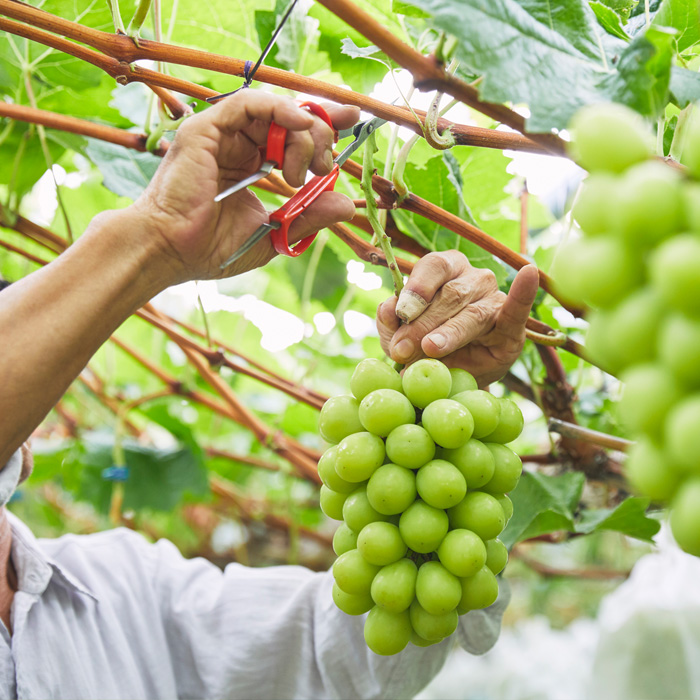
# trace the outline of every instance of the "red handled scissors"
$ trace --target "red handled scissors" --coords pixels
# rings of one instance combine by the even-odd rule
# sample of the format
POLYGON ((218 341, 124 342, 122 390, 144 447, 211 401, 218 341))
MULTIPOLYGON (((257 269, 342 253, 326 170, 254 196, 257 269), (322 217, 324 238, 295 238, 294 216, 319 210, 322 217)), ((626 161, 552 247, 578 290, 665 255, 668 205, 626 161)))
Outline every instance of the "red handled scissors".
MULTIPOLYGON (((293 257, 300 255, 310 246, 318 233, 313 234, 304 238, 293 247, 289 246, 288 235, 290 225, 324 192, 333 190, 339 175, 340 168, 346 161, 364 142, 371 133, 384 124, 387 120, 376 117, 369 120, 360 122, 351 128, 337 132, 337 140, 354 135, 354 140, 335 158, 333 168, 329 174, 313 177, 289 199, 287 203, 269 215, 269 223, 262 224, 231 257, 221 265, 221 269, 226 268, 245 254, 269 233, 274 247, 277 253, 293 257)), ((268 175, 274 167, 281 167, 283 163, 286 130, 272 122, 268 134, 266 159, 259 171, 218 195, 216 201, 257 181, 268 175)), ((330 118, 322 108, 314 103, 303 103, 305 107, 321 118, 333 128, 330 118)))

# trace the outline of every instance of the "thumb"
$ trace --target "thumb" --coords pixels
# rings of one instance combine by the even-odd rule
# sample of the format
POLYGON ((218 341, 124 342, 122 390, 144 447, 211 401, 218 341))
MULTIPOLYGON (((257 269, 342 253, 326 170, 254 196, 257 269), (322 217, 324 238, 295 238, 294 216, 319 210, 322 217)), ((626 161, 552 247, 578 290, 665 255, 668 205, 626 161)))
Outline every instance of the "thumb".
POLYGON ((530 264, 522 268, 515 277, 508 294, 499 314, 496 326, 506 336, 517 339, 521 337, 539 288, 539 271, 535 265, 530 264))

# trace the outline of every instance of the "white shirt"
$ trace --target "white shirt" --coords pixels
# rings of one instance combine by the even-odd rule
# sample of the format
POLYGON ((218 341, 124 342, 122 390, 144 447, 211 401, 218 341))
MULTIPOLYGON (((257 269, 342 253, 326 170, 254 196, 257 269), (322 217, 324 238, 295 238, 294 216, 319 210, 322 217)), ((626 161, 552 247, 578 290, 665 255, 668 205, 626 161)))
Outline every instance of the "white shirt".
MULTIPOLYGON (((204 559, 185 560, 172 543, 162 540, 152 545, 139 535, 124 528, 91 535, 66 535, 54 540, 37 540, 23 523, 8 513, 13 535, 12 556, 19 580, 12 608, 13 637, 0 624, 0 698, 46 699, 231 698, 410 698, 428 683, 443 665, 452 643, 448 640, 428 648, 409 647, 394 657, 379 657, 365 647, 362 629, 365 617, 349 617, 336 608, 331 597, 331 573, 315 573, 297 566, 250 568, 232 563, 223 571, 204 559)), ((459 642, 471 653, 484 653, 496 642, 507 594, 488 610, 472 612, 460 619, 459 642)), ((2 482, 12 478, 12 459, 0 474, 0 496, 4 495, 2 482)))

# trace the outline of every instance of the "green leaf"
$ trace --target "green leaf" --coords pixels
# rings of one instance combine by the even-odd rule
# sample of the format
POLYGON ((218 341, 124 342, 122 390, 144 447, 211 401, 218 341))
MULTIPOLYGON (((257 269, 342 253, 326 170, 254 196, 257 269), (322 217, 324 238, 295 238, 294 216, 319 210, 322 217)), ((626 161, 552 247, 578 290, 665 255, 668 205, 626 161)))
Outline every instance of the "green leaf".
POLYGON ((670 92, 674 102, 678 107, 682 109, 692 102, 700 100, 700 73, 684 68, 673 66, 671 73, 670 92))
POLYGON ((645 513, 650 501, 646 498, 629 497, 614 509, 586 510, 576 525, 576 532, 587 534, 601 530, 610 530, 620 532, 631 537, 650 542, 655 534, 659 531, 660 525, 658 521, 648 517, 645 513))
POLYGON ((591 2, 590 5, 602 27, 610 34, 626 41, 630 40, 622 25, 621 17, 611 8, 601 2, 591 2))
POLYGON ((352 58, 365 58, 373 56, 381 51, 377 46, 373 45, 362 47, 357 46, 351 38, 344 38, 341 43, 341 52, 346 55, 352 58))
POLYGON ((421 18, 429 17, 429 14, 419 8, 401 0, 392 0, 392 10, 394 13, 403 15, 408 17, 421 18))
POLYGON ((612 10, 620 17, 622 21, 626 23, 635 7, 638 5, 638 0, 602 0, 602 4, 603 4, 612 10))
POLYGON ((517 542, 523 539, 563 529, 573 531, 574 527, 574 513, 581 496, 585 480, 584 475, 576 472, 567 473, 559 476, 547 476, 534 472, 524 472, 516 488, 510 495, 515 512, 500 538, 509 549, 517 542))
POLYGON ((90 138, 86 150, 86 154, 102 173, 104 186, 116 194, 136 200, 149 183, 162 159, 150 153, 142 153, 124 147, 90 138))
POLYGON ((663 0, 653 20, 653 25, 673 28, 678 31, 677 39, 678 51, 682 52, 698 43, 700 39, 700 3, 696 0, 663 0))

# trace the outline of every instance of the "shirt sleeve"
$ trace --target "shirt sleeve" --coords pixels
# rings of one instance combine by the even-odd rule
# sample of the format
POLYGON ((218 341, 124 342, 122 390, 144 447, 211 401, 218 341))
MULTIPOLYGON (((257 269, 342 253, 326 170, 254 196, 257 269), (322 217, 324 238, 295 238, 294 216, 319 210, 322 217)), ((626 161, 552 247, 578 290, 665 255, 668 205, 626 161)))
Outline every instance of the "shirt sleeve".
MULTIPOLYGON (((410 645, 396 657, 378 657, 365 646, 363 634, 364 616, 350 617, 335 607, 331 595, 333 580, 329 572, 317 573, 295 566, 252 568, 230 563, 223 572, 205 559, 185 560, 171 543, 162 540, 155 545, 158 552, 157 587, 165 631, 181 697, 254 698, 411 698, 439 672, 452 646, 451 639, 424 649, 410 645)), ((459 640, 470 652, 483 653, 497 641, 502 610, 496 603, 491 610, 468 614, 461 618, 459 640)))
POLYGON ((17 488, 21 474, 22 458, 21 449, 18 449, 10 458, 6 465, 0 469, 0 507, 7 504, 17 488))

